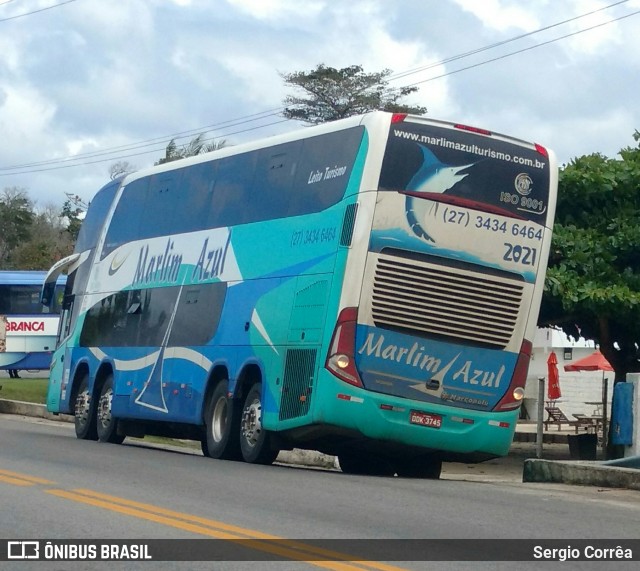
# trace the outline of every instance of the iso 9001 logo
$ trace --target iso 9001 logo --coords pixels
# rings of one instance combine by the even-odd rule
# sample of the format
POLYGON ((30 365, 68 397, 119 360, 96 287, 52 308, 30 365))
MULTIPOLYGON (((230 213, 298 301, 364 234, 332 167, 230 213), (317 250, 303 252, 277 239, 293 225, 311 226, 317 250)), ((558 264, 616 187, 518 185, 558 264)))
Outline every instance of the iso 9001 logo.
POLYGON ((530 176, 526 173, 521 173, 516 176, 514 183, 515 190, 522 196, 528 196, 532 190, 533 182, 530 176))
POLYGON ((39 541, 7 541, 7 559, 12 560, 22 560, 39 559, 40 557, 39 541))

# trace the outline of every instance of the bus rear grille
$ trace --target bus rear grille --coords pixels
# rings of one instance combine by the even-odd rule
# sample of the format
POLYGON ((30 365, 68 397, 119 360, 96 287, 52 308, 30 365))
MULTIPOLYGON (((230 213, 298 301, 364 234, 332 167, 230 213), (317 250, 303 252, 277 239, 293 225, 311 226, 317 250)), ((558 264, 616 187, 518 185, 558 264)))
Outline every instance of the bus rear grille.
POLYGON ((279 416, 280 421, 304 416, 309 412, 317 353, 317 349, 288 349, 286 356, 279 416))
POLYGON ((517 321, 523 294, 524 282, 507 277, 497 276, 463 268, 445 266, 433 263, 382 255, 378 260, 375 275, 372 302, 372 315, 376 326, 425 337, 493 348, 504 348, 510 340, 517 321))

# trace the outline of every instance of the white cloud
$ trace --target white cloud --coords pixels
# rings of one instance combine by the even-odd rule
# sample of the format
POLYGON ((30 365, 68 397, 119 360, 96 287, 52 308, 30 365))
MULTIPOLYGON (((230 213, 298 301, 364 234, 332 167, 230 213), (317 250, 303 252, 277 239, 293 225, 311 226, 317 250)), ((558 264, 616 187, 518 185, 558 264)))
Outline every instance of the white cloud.
POLYGON ((326 2, 319 0, 307 0, 303 1, 289 0, 226 0, 228 4, 249 15, 255 18, 272 22, 287 22, 288 18, 308 19, 313 18, 319 14, 325 6, 326 2))
POLYGON ((55 105, 42 96, 39 92, 28 86, 14 83, 0 89, 4 96, 0 98, 0 132, 10 137, 13 156, 29 156, 32 152, 32 142, 35 137, 46 134, 51 125, 51 121, 56 111, 55 105))
MULTIPOLYGON (((537 14, 541 12, 540 8, 547 6, 546 2, 539 0, 534 4, 528 4, 529 8, 523 7, 521 2, 513 6, 513 1, 505 0, 483 0, 479 2, 475 0, 454 0, 462 9, 473 14, 487 27, 501 32, 511 30, 531 31, 540 27, 540 23, 537 14)), ((542 13, 551 12, 543 10, 542 13)))

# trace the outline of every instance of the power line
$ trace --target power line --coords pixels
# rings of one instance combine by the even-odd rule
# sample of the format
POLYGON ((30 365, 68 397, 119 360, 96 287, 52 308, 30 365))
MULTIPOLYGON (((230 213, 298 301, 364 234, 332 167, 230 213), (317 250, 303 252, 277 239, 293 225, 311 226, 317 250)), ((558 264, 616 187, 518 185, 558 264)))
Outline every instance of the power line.
POLYGON ((580 30, 546 41, 487 60, 432 77, 427 79, 415 82, 404 86, 405 87, 412 87, 424 83, 445 77, 464 71, 478 67, 528 51, 580 34, 630 17, 639 14, 640 10, 637 11, 580 30))
POLYGON ((553 24, 495 43, 446 58, 437 62, 395 74, 390 77, 390 80, 395 80, 436 67, 486 51, 490 50, 539 33, 586 17, 622 4, 628 2, 628 0, 619 0, 619 1, 609 5, 553 24))
MULTIPOLYGON (((228 129, 252 122, 278 115, 283 108, 278 108, 224 121, 214 124, 195 129, 178 132, 170 135, 158 137, 101 150, 82 153, 73 156, 60 159, 53 159, 20 164, 6 167, 0 167, 0 171, 8 171, 68 162, 78 161, 87 158, 93 158, 130 150, 135 150, 155 145, 162 142, 165 146, 169 141, 183 139, 204 132, 214 129, 228 129)), ((245 131, 239 131, 235 133, 222 133, 214 137, 205 140, 211 140, 222 137, 244 132, 245 131)), ((136 156, 142 154, 146 153, 137 153, 136 156)), ((147 152, 156 151, 153 149, 147 152)))
MULTIPOLYGON (((75 0, 66 0, 54 5, 39 9, 29 12, 13 16, 0 19, 0 23, 7 21, 16 19, 32 15, 49 10, 60 7, 66 4, 77 1, 75 0)), ((8 4, 11 0, 9 0, 3 4, 8 4)))
MULTIPOLYGON (((163 151, 170 140, 181 139, 214 129, 225 129, 256 121, 280 114, 284 108, 280 107, 189 130, 97 151, 81 153, 72 157, 27 163, 0 168, 0 176, 6 176, 61 169, 119 160, 163 151), (163 143, 163 147, 149 149, 145 151, 113 157, 107 155, 150 147, 159 143, 163 143), (97 160, 85 160, 99 157, 108 157, 97 160)), ((392 79, 398 79, 506 44, 587 16, 627 2, 629 0, 621 0, 610 5, 515 37, 442 60, 442 61, 396 74, 392 79)), ((438 79, 490 63, 601 27, 638 14, 640 10, 543 42, 484 61, 403 86, 410 87, 438 79)), ((204 139, 204 142, 227 136, 248 132, 288 121, 287 119, 204 139)))
MULTIPOLYGON (((43 168, 32 168, 28 170, 15 172, 4 173, 0 173, 0 177, 49 171, 58 170, 108 162, 112 161, 116 161, 163 151, 166 149, 166 145, 136 153, 107 158, 102 158, 95 160, 87 160, 78 164, 65 164, 57 166, 50 166, 43 168)), ((232 135, 244 133, 289 121, 289 119, 281 119, 281 120, 237 131, 227 134, 232 135)), ((204 142, 215 140, 215 137, 207 139, 203 139, 204 142)), ((56 164, 63 161, 58 161, 56 164)))

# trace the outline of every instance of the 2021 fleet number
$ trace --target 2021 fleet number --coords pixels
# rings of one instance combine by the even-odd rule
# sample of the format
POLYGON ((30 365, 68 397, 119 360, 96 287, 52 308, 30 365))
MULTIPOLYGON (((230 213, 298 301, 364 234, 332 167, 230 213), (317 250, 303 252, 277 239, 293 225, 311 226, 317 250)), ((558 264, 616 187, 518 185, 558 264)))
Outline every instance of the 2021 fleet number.
POLYGON ((526 246, 516 245, 509 243, 504 243, 506 250, 503 256, 503 260, 511 262, 519 263, 526 265, 534 266, 536 263, 537 253, 537 249, 526 246))

